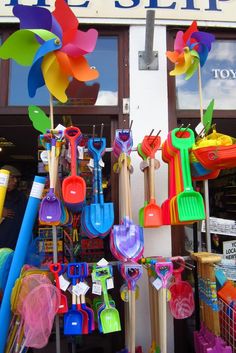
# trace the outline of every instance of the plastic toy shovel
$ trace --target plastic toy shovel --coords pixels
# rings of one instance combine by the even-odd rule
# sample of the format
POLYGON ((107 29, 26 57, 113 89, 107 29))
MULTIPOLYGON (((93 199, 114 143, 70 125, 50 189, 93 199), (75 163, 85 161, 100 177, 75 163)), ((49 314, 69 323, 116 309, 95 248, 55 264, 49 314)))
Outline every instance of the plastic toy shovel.
POLYGON ((138 153, 139 155, 143 160, 140 165, 140 169, 143 171, 144 177, 144 206, 139 209, 139 225, 143 227, 144 223, 144 209, 148 203, 149 197, 148 182, 147 184, 148 174, 148 169, 149 165, 148 164, 146 155, 144 154, 142 150, 141 143, 139 143, 137 147, 138 153))
POLYGON ((121 330, 120 319, 118 310, 110 305, 107 289, 106 280, 110 277, 111 277, 110 271, 108 267, 104 268, 96 269, 94 279, 100 281, 102 288, 105 306, 105 308, 101 311, 100 316, 101 323, 102 327, 103 334, 119 331, 121 330))
POLYGON ((49 166, 50 186, 49 190, 46 195, 43 199, 40 206, 39 214, 39 218, 41 222, 46 224, 55 225, 59 224, 61 216, 61 206, 59 198, 56 195, 54 191, 55 189, 55 183, 56 179, 55 172, 55 168, 56 140, 52 138, 51 153, 49 149, 50 144, 48 144, 48 148, 49 156, 48 160, 49 166))
POLYGON ((161 322, 160 331, 161 329, 160 340, 161 352, 163 353, 167 353, 167 316, 166 318, 167 312, 167 282, 170 277, 171 277, 173 270, 173 265, 171 261, 167 262, 157 262, 155 265, 155 271, 158 276, 161 280, 162 284, 162 286, 160 290, 161 293, 160 298, 160 324, 161 322))
POLYGON ((64 334, 67 335, 77 335, 82 334, 83 326, 83 317, 82 313, 77 310, 76 297, 76 295, 73 290, 73 287, 76 286, 76 275, 73 274, 74 264, 68 264, 67 271, 68 278, 72 278, 72 305, 68 312, 64 315, 64 334))
MULTIPOLYGON (((175 319, 184 319, 191 316, 194 310, 194 299, 192 286, 186 281, 182 281, 181 275, 184 269, 184 264, 185 262, 183 258, 179 257, 178 260, 181 264, 179 268, 173 270, 173 274, 175 278, 175 282, 171 285, 169 289, 171 293, 171 299, 169 305, 171 312, 175 319)), ((173 257, 172 260, 173 262, 173 257)))
POLYGON ((77 175, 77 142, 81 137, 81 133, 79 128, 71 126, 65 129, 64 134, 66 140, 70 143, 71 149, 71 176, 66 177, 63 181, 62 186, 62 190, 63 198, 68 208, 75 212, 81 211, 81 205, 84 202, 86 194, 86 184, 83 178, 77 175))
POLYGON ((54 277, 56 282, 56 286, 60 292, 60 304, 57 313, 59 314, 63 314, 67 312, 68 312, 68 310, 67 297, 63 294, 62 293, 60 288, 59 277, 59 273, 61 272, 62 268, 61 264, 59 263, 51 263, 49 269, 50 267, 50 271, 54 274, 54 277))
POLYGON ((161 140, 159 136, 145 136, 145 137, 142 143, 142 149, 145 154, 150 157, 150 172, 149 176, 150 182, 149 181, 150 193, 150 199, 148 205, 144 209, 144 227, 157 227, 163 225, 162 218, 162 212, 161 207, 156 204, 155 193, 155 154, 161 144, 161 140))
POLYGON ((189 129, 180 137, 178 137, 179 127, 171 131, 171 140, 173 147, 180 151, 180 156, 182 173, 184 190, 177 195, 176 200, 177 207, 178 211, 178 217, 180 221, 188 221, 201 220, 205 219, 205 215, 204 204, 202 196, 200 193, 193 190, 192 182, 191 177, 189 157, 189 150, 192 146, 195 140, 193 130, 189 129))
POLYGON ((102 173, 101 168, 99 162, 103 153, 104 153, 106 145, 106 138, 93 138, 88 140, 88 150, 92 155, 94 159, 94 167, 97 168, 98 175, 99 203, 92 203, 90 206, 90 219, 93 227, 98 233, 102 234, 106 234, 111 228, 114 222, 114 210, 113 203, 104 203, 104 198, 102 184, 102 173))

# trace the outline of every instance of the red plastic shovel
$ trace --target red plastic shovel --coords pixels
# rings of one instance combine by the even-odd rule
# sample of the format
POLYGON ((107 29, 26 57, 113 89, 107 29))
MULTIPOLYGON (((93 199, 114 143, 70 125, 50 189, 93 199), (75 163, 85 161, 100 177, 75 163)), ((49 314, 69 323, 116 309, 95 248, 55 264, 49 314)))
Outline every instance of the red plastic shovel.
POLYGON ((68 308, 67 297, 63 294, 62 293, 60 288, 59 277, 59 273, 61 272, 62 268, 61 264, 59 263, 51 263, 49 267, 51 272, 54 274, 55 282, 56 280, 56 286, 60 291, 60 304, 57 313, 59 314, 63 314, 67 312, 68 312, 68 308))
MULTIPOLYGON (((175 278, 175 282, 171 285, 169 289, 171 293, 171 299, 169 303, 170 310, 175 319, 184 319, 191 316, 194 310, 195 305, 194 304, 194 298, 192 286, 186 281, 183 281, 181 275, 184 269, 185 260, 181 257, 179 257, 175 260, 182 264, 178 268, 173 270, 173 274, 175 278)), ((172 257, 172 261, 174 260, 172 257)))
POLYGON ((63 198, 68 208, 75 212, 79 211, 81 210, 81 206, 84 202, 86 194, 86 184, 83 178, 77 175, 77 143, 81 136, 81 132, 79 128, 72 126, 65 129, 64 134, 66 140, 70 143, 71 149, 71 176, 66 177, 63 181, 62 186, 62 190, 63 198))
POLYGON ((144 209, 144 227, 157 227, 163 225, 162 218, 162 212, 161 207, 156 204, 155 193, 155 180, 154 176, 155 168, 155 154, 161 144, 161 140, 160 136, 145 136, 142 145, 142 149, 145 154, 150 158, 150 172, 149 176, 150 180, 149 184, 150 190, 150 199, 148 205, 144 209))

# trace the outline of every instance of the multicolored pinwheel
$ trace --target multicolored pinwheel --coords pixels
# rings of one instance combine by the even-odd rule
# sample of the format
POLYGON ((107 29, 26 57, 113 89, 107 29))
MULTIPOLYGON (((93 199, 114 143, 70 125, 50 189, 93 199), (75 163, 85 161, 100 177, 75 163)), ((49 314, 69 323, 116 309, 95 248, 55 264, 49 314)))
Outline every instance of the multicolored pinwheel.
POLYGON ((53 96, 63 103, 67 101, 67 97, 65 91, 73 77, 80 81, 88 81, 96 79, 99 75, 97 70, 90 67, 84 55, 93 51, 96 44, 98 34, 95 29, 89 29, 86 33, 78 29, 79 22, 76 17, 68 5, 64 0, 55 0, 55 9, 52 13, 47 9, 35 6, 18 5, 14 6, 13 11, 14 15, 18 17, 20 21, 20 29, 12 34, 3 44, 0 48, 0 58, 5 59, 14 59, 18 64, 26 66, 31 66, 28 76, 28 90, 31 97, 35 96, 37 89, 45 85, 53 96))
POLYGON ((211 45, 215 38, 213 35, 205 32, 199 31, 198 30, 196 21, 193 21, 191 25, 185 32, 181 31, 178 31, 175 39, 173 52, 169 51, 168 50, 166 54, 169 60, 175 64, 175 68, 170 73, 171 76, 185 74, 185 80, 189 79, 195 72, 200 62, 201 67, 205 64, 208 54, 211 49, 211 45))

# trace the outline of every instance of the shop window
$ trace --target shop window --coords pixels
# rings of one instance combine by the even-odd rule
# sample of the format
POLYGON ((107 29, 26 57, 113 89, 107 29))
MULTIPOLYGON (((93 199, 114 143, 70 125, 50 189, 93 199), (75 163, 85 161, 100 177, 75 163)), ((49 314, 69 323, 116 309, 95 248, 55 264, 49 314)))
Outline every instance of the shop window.
MULTIPOLYGON (((215 109, 220 110, 232 110, 236 109, 235 91, 236 89, 236 40, 218 39, 212 44, 212 49, 205 64, 202 69, 202 75, 203 103, 203 107, 206 108, 212 98, 215 98, 215 109)), ((193 110, 199 107, 198 75, 198 74, 196 73, 190 80, 185 80, 184 75, 176 77, 176 110, 193 110)))
MULTIPOLYGON (((95 81, 86 82, 86 90, 84 85, 82 91, 80 85, 76 80, 72 89, 68 88, 68 96, 69 98, 67 104, 72 105, 87 105, 92 104, 96 101, 95 105, 104 106, 118 106, 118 36, 101 36, 98 39, 95 51, 87 56, 90 66, 96 67, 99 71, 99 78, 95 81), (81 90, 83 93, 83 99, 81 99, 80 94, 81 90), (84 92, 88 95, 84 97, 84 92)), ((15 61, 11 60, 10 65, 10 74, 8 98, 8 106, 25 106, 34 104, 39 105, 48 105, 49 98, 49 94, 45 86, 38 89, 35 97, 31 98, 28 96, 27 79, 29 68, 18 65, 15 61)))

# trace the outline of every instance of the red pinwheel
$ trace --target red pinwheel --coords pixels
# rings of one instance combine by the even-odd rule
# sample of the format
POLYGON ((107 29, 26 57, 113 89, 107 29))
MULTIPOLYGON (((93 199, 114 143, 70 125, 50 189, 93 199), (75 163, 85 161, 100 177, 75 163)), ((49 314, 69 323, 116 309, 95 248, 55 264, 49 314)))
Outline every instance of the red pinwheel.
POLYGON ((208 54, 211 49, 211 45, 215 38, 213 35, 205 32, 199 31, 198 30, 196 21, 193 21, 191 25, 185 32, 181 31, 178 31, 175 39, 174 46, 174 51, 167 51, 166 56, 167 54, 168 59, 175 64, 175 68, 170 73, 171 76, 186 74, 185 78, 188 79, 195 73, 200 62, 201 67, 205 64, 208 54))
POLYGON ((72 78, 82 81, 88 81, 96 79, 99 75, 97 70, 90 67, 84 55, 93 51, 96 44, 98 34, 95 29, 90 29, 86 32, 78 30, 79 21, 64 0, 55 0, 55 9, 52 13, 47 9, 35 6, 18 5, 14 6, 13 11, 14 15, 18 17, 20 21, 20 29, 12 34, 3 44, 0 48, 0 58, 7 59, 14 59, 18 64, 26 66, 31 66, 28 76, 28 90, 31 97, 35 96, 37 89, 45 85, 53 96, 63 103, 67 101, 67 97, 65 92, 72 78))

